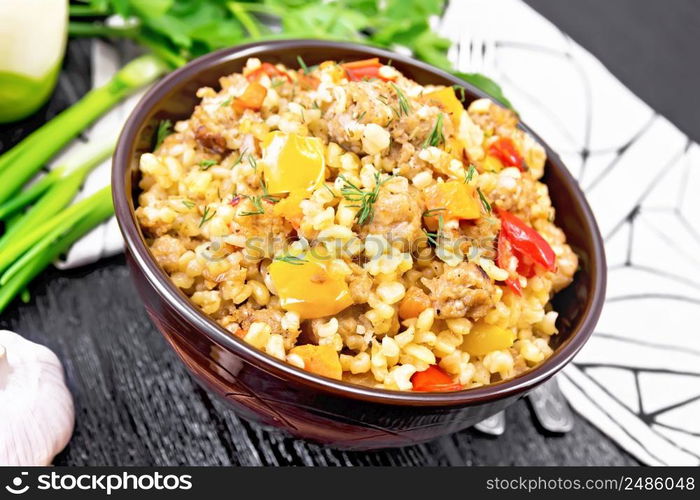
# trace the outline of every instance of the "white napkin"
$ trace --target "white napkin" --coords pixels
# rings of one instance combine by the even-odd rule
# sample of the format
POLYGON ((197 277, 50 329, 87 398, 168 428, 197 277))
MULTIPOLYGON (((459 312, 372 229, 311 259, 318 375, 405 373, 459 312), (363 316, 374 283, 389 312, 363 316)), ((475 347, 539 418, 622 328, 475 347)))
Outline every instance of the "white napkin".
MULTIPOLYGON (((63 269, 76 267, 94 262, 102 258, 120 253, 123 249, 123 241, 115 218, 111 217, 108 221, 98 226, 73 245, 64 260, 55 261, 55 266, 63 269)), ((86 147, 85 141, 99 143, 108 138, 117 138, 125 121, 146 90, 144 89, 124 100, 120 105, 106 114, 67 147, 61 155, 51 163, 52 168, 61 164, 63 159, 86 147)), ((103 86, 122 65, 135 56, 133 47, 121 43, 119 48, 98 40, 92 43, 92 87, 103 86)), ((76 200, 77 201, 97 191, 110 183, 112 157, 99 164, 87 178, 76 200)))
MULTIPOLYGON (((558 378, 562 390, 576 410, 644 464, 696 465, 700 463, 700 320, 700 198, 692 195, 700 191, 700 147, 624 87, 600 62, 521 0, 452 0, 439 29, 456 42, 450 53, 460 70, 485 73, 500 83, 522 117, 561 157, 581 183, 592 206, 605 239, 609 268, 607 301, 595 334, 572 364, 558 378)), ((73 267, 119 251, 121 244, 117 227, 112 220, 75 244, 63 266, 73 267)), ((120 59, 114 49, 98 41, 93 56, 94 84, 102 83, 119 65, 120 59)), ((135 96, 95 126, 88 136, 101 132, 116 133, 136 100, 135 96)), ((108 183, 108 166, 104 165, 89 178, 87 191, 108 183)))
POLYGON ((451 2, 440 29, 458 43, 452 53, 461 70, 483 72, 499 82, 525 122, 557 151, 582 186, 593 209, 605 241, 609 270, 606 304, 594 336, 558 379, 562 391, 575 409, 642 462, 652 465, 696 465, 700 463, 700 294, 700 197, 700 147, 621 84, 601 63, 534 10, 519 0, 467 0, 451 2))

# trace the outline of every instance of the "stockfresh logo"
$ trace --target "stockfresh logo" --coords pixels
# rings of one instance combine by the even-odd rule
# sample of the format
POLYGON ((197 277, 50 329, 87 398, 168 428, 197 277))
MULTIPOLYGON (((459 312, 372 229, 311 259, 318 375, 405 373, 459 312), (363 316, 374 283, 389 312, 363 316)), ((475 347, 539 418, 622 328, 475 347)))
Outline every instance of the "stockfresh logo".
POLYGON ((12 482, 4 487, 10 493, 14 495, 20 495, 26 493, 30 488, 28 484, 25 484, 24 478, 28 476, 28 472, 21 472, 19 476, 14 477, 11 481, 12 482))

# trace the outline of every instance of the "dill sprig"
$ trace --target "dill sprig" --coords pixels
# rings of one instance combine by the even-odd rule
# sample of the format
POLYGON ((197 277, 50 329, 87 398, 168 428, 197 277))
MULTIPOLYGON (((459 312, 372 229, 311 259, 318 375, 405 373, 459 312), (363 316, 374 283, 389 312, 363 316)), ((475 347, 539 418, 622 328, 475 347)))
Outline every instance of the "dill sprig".
POLYGON ((281 199, 281 197, 272 195, 269 192, 266 184, 264 180, 262 178, 261 181, 261 186, 263 191, 263 195, 260 197, 264 200, 270 203, 278 203, 281 199))
POLYGON ((245 153, 246 152, 241 152, 230 168, 233 169, 236 165, 240 164, 242 160, 245 153))
POLYGON ((286 254, 287 255, 277 256, 272 260, 283 262, 294 265, 303 265, 303 263, 308 262, 306 259, 297 256, 286 254))
POLYGON ((423 230, 424 233, 429 242, 435 247, 438 247, 440 242, 443 238, 443 234, 444 220, 443 215, 439 215, 438 220, 438 230, 434 232, 430 232, 424 229, 423 230))
POLYGON ((297 60, 304 74, 307 75, 318 67, 318 65, 308 66, 302 58, 301 56, 297 56, 297 60))
POLYGON ((444 207, 439 207, 441 208, 436 208, 424 211, 422 215, 422 217, 428 218, 433 217, 440 212, 444 211, 447 209, 444 207))
POLYGON ((256 171, 257 171, 257 162, 255 158, 254 158, 252 154, 249 154, 247 158, 247 160, 250 166, 256 171))
POLYGON ((262 204, 262 200, 261 196, 251 196, 245 195, 245 197, 249 199, 252 203, 255 209, 256 210, 250 211, 244 211, 239 214, 241 216, 250 216, 261 215, 265 213, 264 208, 262 204))
POLYGON ((211 211, 211 209, 209 206, 205 206, 203 214, 199 224, 200 229, 206 222, 207 222, 213 218, 216 213, 216 210, 211 211))
POLYGON ((492 210, 491 206, 479 187, 476 188, 477 192, 479 196, 481 203, 483 207, 488 214, 491 214, 492 210))
POLYGON ((380 188, 389 178, 382 180, 380 175, 377 171, 374 175, 375 179, 375 187, 370 191, 364 191, 358 187, 344 176, 338 176, 343 180, 344 184, 341 189, 341 193, 346 200, 353 202, 358 202, 350 207, 360 208, 356 215, 357 224, 362 225, 373 220, 374 214, 374 204, 377 200, 380 188))
POLYGON ((443 115, 441 112, 438 116, 432 131, 426 139, 423 145, 423 148, 430 146, 438 147, 445 142, 445 139, 443 131, 443 115))
POLYGON ((217 160, 213 160, 207 159, 208 160, 203 160, 199 162, 200 169, 205 171, 207 170, 212 166, 217 164, 217 160))
POLYGON ((334 197, 332 198, 336 198, 336 195, 328 185, 325 182, 321 185, 334 197))
POLYGON ((464 182, 465 184, 471 182, 476 171, 476 167, 472 164, 470 164, 465 174, 465 178, 464 182))
POLYGON ((452 86, 455 91, 458 95, 460 100, 464 101, 466 97, 465 91, 466 93, 466 91, 465 87, 461 85, 456 84, 452 86))
POLYGON ((309 69, 302 57, 298 55, 297 58, 299 65, 302 69, 304 74, 308 74, 310 70, 309 69))
POLYGON ((396 113, 400 116, 401 114, 408 115, 411 109, 410 103, 405 95, 401 89, 397 85, 392 82, 391 84, 395 91, 397 95, 399 108, 399 113, 396 113))
POLYGON ((154 151, 158 149, 168 135, 172 134, 172 122, 166 119, 160 121, 157 129, 155 143, 153 149, 154 151))

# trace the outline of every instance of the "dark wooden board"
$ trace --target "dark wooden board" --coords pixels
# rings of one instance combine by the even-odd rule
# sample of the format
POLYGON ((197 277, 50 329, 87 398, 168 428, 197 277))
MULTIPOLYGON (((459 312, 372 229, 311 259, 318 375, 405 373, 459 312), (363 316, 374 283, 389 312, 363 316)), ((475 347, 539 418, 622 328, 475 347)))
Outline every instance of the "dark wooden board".
MULTIPOLYGON (((638 463, 578 415, 574 431, 564 436, 546 436, 535 426, 526 402, 520 401, 507 411, 507 432, 497 439, 469 430, 419 446, 372 452, 341 452, 294 439, 277 432, 242 420, 195 383, 148 319, 133 286, 123 257, 114 257, 80 269, 62 272, 51 268, 30 285, 32 297, 29 304, 14 303, 1 315, 0 327, 13 330, 54 350, 63 361, 76 405, 76 426, 72 442, 56 459, 56 465, 464 465, 625 465, 638 463)), ((48 105, 30 119, 13 125, 0 126, 0 147, 4 150, 88 90, 89 50, 87 41, 71 42, 57 91, 48 105)))

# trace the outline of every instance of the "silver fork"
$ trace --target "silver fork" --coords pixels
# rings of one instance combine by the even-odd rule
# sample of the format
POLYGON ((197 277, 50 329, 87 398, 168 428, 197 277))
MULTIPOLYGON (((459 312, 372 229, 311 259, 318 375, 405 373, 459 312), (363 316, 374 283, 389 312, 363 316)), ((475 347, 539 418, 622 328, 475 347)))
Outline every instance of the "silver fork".
MULTIPOLYGON (((566 433, 572 430, 574 423, 573 413, 560 390, 555 378, 554 378, 530 392, 527 396, 530 402, 533 413, 539 424, 547 431, 554 433, 566 433)), ((502 411, 474 425, 474 428, 483 433, 496 436, 502 435, 506 428, 505 411, 502 411)))

